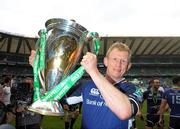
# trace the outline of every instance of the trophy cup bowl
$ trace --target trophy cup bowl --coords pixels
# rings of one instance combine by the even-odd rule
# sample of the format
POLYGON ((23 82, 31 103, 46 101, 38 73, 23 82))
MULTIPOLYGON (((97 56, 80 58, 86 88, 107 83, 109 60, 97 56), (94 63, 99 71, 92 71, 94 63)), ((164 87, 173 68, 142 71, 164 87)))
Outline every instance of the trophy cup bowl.
POLYGON ((87 32, 87 30, 76 22, 70 20, 70 21, 62 19, 50 19, 45 24, 48 31, 48 34, 46 46, 45 67, 45 78, 46 90, 48 91, 55 87, 56 85, 60 83, 61 80, 71 73, 78 61, 81 53, 84 46, 85 37, 87 32))
MULTIPOLYGON (((45 84, 44 91, 45 89, 45 94, 49 91, 55 87, 65 78, 72 72, 74 68, 77 64, 84 46, 86 38, 87 33, 88 33, 87 29, 82 26, 74 21, 72 20, 68 20, 57 18, 53 18, 55 19, 50 19, 46 21, 45 25, 47 30, 47 39, 45 49, 45 59, 44 80, 45 84)), ((61 106, 58 101, 59 100, 52 100, 48 102, 43 102, 39 100, 36 100, 29 108, 29 110, 37 112, 44 115, 60 116, 63 115, 62 107, 61 106)))

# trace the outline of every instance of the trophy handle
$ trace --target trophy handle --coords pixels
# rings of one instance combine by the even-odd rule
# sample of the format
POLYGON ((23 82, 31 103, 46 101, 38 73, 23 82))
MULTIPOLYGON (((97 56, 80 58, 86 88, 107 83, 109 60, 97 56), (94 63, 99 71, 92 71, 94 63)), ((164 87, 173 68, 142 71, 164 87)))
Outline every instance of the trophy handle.
POLYGON ((33 66, 34 80, 34 96, 33 101, 37 101, 41 97, 40 88, 41 87, 40 82, 43 86, 44 82, 43 84, 43 79, 41 75, 41 72, 44 70, 45 66, 45 50, 46 38, 46 34, 47 34, 45 29, 43 29, 39 31, 40 39, 38 39, 38 41, 36 43, 36 53, 33 66))
POLYGON ((46 90, 45 86, 44 75, 44 71, 38 71, 38 75, 39 77, 40 83, 44 91, 46 90))
POLYGON ((87 41, 86 41, 88 45, 91 41, 92 43, 92 47, 91 52, 97 55, 98 55, 101 43, 100 45, 100 38, 97 32, 89 32, 87 35, 87 39, 86 37, 87 41))

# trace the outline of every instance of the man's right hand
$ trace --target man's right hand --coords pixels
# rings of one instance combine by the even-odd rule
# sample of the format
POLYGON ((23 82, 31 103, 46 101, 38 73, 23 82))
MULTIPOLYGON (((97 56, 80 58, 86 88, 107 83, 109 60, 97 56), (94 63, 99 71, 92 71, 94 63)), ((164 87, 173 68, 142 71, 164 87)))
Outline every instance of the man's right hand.
POLYGON ((89 75, 95 74, 93 73, 98 71, 97 66, 97 56, 94 54, 90 52, 87 52, 85 56, 84 54, 82 61, 81 60, 81 64, 89 75))

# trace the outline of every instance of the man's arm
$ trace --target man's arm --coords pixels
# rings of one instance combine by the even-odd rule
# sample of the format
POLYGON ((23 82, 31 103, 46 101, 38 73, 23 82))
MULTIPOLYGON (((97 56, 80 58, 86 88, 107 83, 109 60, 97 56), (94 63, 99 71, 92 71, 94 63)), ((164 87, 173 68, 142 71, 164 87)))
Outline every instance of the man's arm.
POLYGON ((160 123, 163 119, 163 115, 166 109, 167 101, 166 99, 162 99, 161 102, 161 104, 159 110, 157 114, 160 114, 160 123))
POLYGON ((101 93, 105 101, 108 106, 120 119, 124 120, 132 116, 132 106, 130 102, 129 97, 120 91, 116 88, 101 74, 97 68, 97 60, 95 55, 91 53, 86 53, 88 54, 83 57, 81 64, 85 69, 86 71, 91 77, 94 82, 101 93))

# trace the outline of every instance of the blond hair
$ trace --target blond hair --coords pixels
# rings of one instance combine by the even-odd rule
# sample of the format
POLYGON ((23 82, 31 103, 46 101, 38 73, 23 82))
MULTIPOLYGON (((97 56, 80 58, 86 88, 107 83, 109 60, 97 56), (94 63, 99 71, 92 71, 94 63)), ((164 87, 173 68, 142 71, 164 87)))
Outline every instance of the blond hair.
POLYGON ((116 42, 112 44, 108 50, 106 54, 106 57, 108 57, 110 53, 113 49, 118 49, 120 51, 127 51, 129 54, 129 62, 131 58, 131 51, 129 47, 125 44, 121 42, 116 42))

